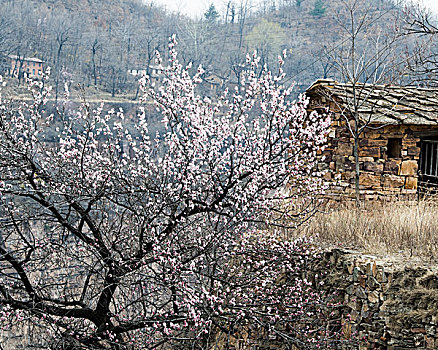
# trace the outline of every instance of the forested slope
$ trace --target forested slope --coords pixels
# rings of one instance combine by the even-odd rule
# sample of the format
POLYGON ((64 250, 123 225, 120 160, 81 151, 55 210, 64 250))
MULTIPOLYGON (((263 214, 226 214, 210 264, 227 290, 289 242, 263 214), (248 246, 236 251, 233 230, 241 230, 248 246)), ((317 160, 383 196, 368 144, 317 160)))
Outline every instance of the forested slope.
MULTIPOLYGON (((184 63, 192 62, 195 68, 201 63, 206 69, 206 75, 213 74, 218 76, 221 82, 239 82, 239 73, 244 65, 246 53, 256 49, 264 64, 274 70, 277 65, 277 55, 285 49, 289 54, 284 68, 290 78, 288 82, 297 81, 302 90, 317 78, 337 77, 332 53, 346 42, 346 31, 343 21, 349 15, 344 0, 304 0, 264 1, 252 4, 248 1, 230 1, 224 12, 219 12, 212 6, 203 18, 195 20, 182 15, 171 13, 158 6, 144 3, 138 0, 2 0, 0 16, 0 53, 4 55, 16 55, 22 57, 37 57, 45 61, 45 65, 52 67, 51 78, 56 89, 65 82, 77 83, 116 95, 136 92, 136 78, 127 73, 131 70, 145 70, 149 74, 155 51, 159 50, 165 54, 169 36, 175 33, 178 39, 181 58, 184 63)), ((396 20, 401 15, 401 9, 388 0, 365 1, 354 11, 367 15, 367 30, 384 37, 391 31, 396 20)))

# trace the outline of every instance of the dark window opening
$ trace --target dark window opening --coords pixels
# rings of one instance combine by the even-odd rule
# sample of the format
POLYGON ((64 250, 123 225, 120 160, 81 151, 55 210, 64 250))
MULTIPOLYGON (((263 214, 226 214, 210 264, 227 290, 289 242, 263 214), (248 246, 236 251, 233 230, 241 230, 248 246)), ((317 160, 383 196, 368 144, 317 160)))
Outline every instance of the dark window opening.
POLYGON ((388 158, 401 158, 402 140, 401 138, 389 138, 388 141, 387 150, 387 154, 388 158))
POLYGON ((421 140, 420 167, 420 173, 421 175, 429 178, 433 178, 438 179, 438 140, 421 140))
POLYGON ((419 193, 426 195, 434 195, 438 194, 438 138, 432 137, 426 139, 422 139, 420 145, 421 150, 420 154, 419 167, 419 193))

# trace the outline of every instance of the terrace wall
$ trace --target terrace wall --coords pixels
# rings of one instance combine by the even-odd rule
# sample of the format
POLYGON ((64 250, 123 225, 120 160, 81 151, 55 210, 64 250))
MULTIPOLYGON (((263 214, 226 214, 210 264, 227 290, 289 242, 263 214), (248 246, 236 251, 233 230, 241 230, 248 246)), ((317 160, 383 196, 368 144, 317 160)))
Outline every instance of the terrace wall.
POLYGON ((345 338, 353 337, 358 343, 343 348, 363 350, 368 349, 402 350, 415 349, 423 350, 430 349, 438 349, 438 267, 433 265, 428 266, 415 260, 380 258, 368 255, 362 255, 358 252, 337 249, 326 252, 322 261, 316 271, 320 273, 321 269, 326 272, 325 289, 332 292, 336 291, 342 304, 340 311, 342 328, 345 338))

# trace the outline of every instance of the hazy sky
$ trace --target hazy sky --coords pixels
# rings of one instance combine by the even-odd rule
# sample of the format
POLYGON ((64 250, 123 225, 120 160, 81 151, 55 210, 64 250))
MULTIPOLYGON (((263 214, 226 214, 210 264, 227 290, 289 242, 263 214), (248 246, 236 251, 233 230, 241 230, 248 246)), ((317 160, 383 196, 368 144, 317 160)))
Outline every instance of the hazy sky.
POLYGON ((419 0, 415 1, 428 7, 437 15, 438 15, 438 0, 419 0))
MULTIPOLYGON (((172 11, 177 11, 195 17, 199 17, 204 13, 211 3, 214 3, 217 9, 222 11, 226 6, 228 0, 152 0, 153 3, 164 5, 168 9, 172 11)), ((438 0, 411 0, 414 2, 420 3, 431 9, 438 17, 438 0)), ((255 3, 258 0, 251 0, 255 3)), ((150 0, 146 1, 150 3, 150 0)))

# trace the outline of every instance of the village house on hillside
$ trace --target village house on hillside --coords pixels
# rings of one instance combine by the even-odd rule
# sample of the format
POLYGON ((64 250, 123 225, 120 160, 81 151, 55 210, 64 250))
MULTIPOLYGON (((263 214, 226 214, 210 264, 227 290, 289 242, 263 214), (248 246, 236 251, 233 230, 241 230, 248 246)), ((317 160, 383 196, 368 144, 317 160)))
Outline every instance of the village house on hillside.
POLYGON ((33 57, 22 57, 15 55, 8 56, 10 63, 10 70, 9 74, 12 76, 18 76, 22 73, 26 73, 29 78, 36 79, 41 79, 43 72, 43 64, 44 62, 40 59, 33 57))
POLYGON ((330 111, 332 116, 332 125, 329 135, 328 146, 324 152, 324 159, 319 165, 320 170, 328 170, 324 176, 330 183, 329 196, 343 198, 353 198, 355 194, 355 173, 354 138, 348 126, 352 126, 351 103, 353 98, 356 98, 357 113, 362 125, 366 124, 364 131, 359 137, 359 145, 358 149, 360 172, 360 197, 366 199, 379 199, 393 197, 414 199, 419 190, 438 184, 438 89, 412 87, 388 86, 357 84, 353 94, 353 84, 343 84, 330 80, 318 80, 308 88, 306 93, 309 98, 309 110, 330 111))

